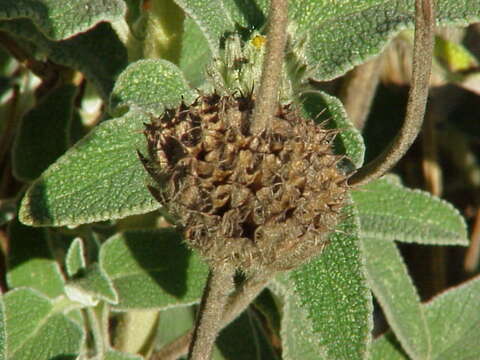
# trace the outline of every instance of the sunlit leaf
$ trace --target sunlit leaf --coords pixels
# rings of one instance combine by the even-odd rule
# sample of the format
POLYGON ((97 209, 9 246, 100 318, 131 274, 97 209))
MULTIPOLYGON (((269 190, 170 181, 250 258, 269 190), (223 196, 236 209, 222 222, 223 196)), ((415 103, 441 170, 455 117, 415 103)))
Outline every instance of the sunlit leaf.
POLYGON ((55 313, 52 302, 30 289, 26 288, 8 292, 4 297, 5 304, 7 339, 8 359, 15 360, 35 359, 40 360, 50 360, 54 358, 74 359, 80 350, 80 346, 83 341, 83 332, 80 327, 61 313, 55 313))
POLYGON ((38 28, 42 32, 48 37, 55 40, 61 40, 72 36, 80 32, 84 32, 92 27, 100 21, 115 21, 121 19, 127 10, 124 1, 118 0, 104 0, 100 2, 93 0, 77 0, 72 2, 68 2, 53 0, 2 0, 0 11, 0 20, 7 19, 9 20, 17 18, 29 18, 38 28))
POLYGON ((31 185, 23 199, 19 215, 22 222, 29 225, 42 226, 48 225, 52 226, 73 225, 124 217, 129 215, 149 212, 159 207, 148 191, 146 185, 148 176, 138 158, 136 150, 145 151, 146 142, 142 132, 144 124, 150 120, 147 115, 139 112, 130 112, 123 117, 107 121, 98 126, 47 169, 41 177, 31 185))
POLYGON ((464 219, 452 205, 423 191, 405 188, 389 177, 374 181, 351 193, 360 217, 362 235, 369 238, 442 245, 460 245, 465 246, 469 244, 464 219))
POLYGON ((369 285, 380 304, 390 326, 406 351, 414 359, 428 359, 431 352, 431 344, 429 331, 427 327, 425 314, 418 295, 399 252, 393 242, 381 239, 371 239, 362 237, 362 249, 364 253, 365 265, 369 285))
POLYGON ((184 304, 190 304, 199 300, 204 286, 208 270, 207 266, 197 255, 186 248, 180 237, 174 230, 165 229, 156 231, 130 231, 113 236, 103 244, 100 253, 100 264, 110 278, 119 297, 118 309, 163 309, 170 306, 184 304))
POLYGON ((125 70, 119 77, 115 85, 111 98, 110 103, 112 110, 117 114, 127 107, 140 110, 151 115, 158 116, 167 108, 178 106, 183 99, 187 104, 194 100, 195 95, 186 82, 180 70, 172 63, 165 60, 157 59, 150 59, 148 60, 140 60, 128 66, 125 70))
MULTIPOLYGON (((288 274, 289 282, 284 286, 295 289, 299 304, 306 312, 312 330, 315 339, 299 339, 296 343, 308 342, 318 344, 317 351, 319 356, 323 356, 327 359, 361 359, 365 356, 370 339, 370 332, 372 324, 371 315, 372 310, 370 293, 367 287, 360 251, 358 233, 359 229, 357 216, 352 206, 347 206, 344 213, 344 221, 330 237, 330 243, 319 257, 288 274)), ((290 336, 304 336, 301 332, 290 336)), ((306 333, 310 332, 306 327, 306 333)))

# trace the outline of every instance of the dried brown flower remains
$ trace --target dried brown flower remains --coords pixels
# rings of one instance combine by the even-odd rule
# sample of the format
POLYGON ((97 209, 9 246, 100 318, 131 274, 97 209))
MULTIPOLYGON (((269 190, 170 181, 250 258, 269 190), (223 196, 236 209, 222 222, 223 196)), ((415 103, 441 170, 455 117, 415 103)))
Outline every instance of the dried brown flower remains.
POLYGON ((177 219, 189 246, 199 251, 212 266, 227 262, 247 272, 257 270, 283 270, 292 268, 321 252, 337 222, 348 190, 346 176, 336 167, 341 157, 333 153, 331 145, 337 131, 325 129, 304 118, 290 105, 280 105, 269 130, 257 135, 250 134, 250 124, 254 102, 252 96, 236 95, 222 96, 214 94, 200 96, 190 107, 183 104, 176 109, 168 110, 159 118, 146 125, 145 133, 148 143, 148 156, 139 155, 145 167, 157 184, 149 187, 152 193, 177 219))

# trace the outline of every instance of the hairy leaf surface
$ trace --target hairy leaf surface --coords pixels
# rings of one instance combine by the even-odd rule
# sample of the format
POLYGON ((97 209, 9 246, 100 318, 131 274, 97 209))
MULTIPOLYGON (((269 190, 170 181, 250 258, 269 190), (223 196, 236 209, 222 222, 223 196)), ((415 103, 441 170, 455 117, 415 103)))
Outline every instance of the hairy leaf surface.
POLYGON ((50 226, 73 225, 124 217, 129 215, 144 213, 157 209, 159 205, 149 193, 146 186, 148 176, 137 156, 136 150, 145 151, 146 142, 142 133, 145 122, 150 120, 146 114, 138 112, 130 112, 123 117, 103 122, 48 168, 40 178, 32 184, 23 199, 19 215, 23 223, 36 226, 50 226))
POLYGON ((394 240, 427 244, 468 246, 468 241, 465 220, 453 206, 445 201, 435 197, 424 191, 407 189, 389 177, 384 178, 374 181, 352 192, 352 196, 356 205, 360 218, 362 236, 375 239, 394 240))
POLYGON ((425 315, 418 295, 395 243, 381 239, 371 239, 362 237, 362 245, 368 282, 376 298, 380 304, 390 326, 406 351, 414 359, 428 359, 431 353, 431 343, 429 331, 427 327, 425 315))
MULTIPOLYGON (((344 213, 345 217, 344 221, 330 237, 330 243, 320 256, 298 269, 292 271, 289 275, 289 283, 286 287, 295 289, 300 306, 304 308, 316 339, 308 340, 312 343, 317 343, 318 356, 323 356, 327 359, 363 359, 370 341, 371 319, 371 297, 366 282, 359 245, 358 231, 359 231, 357 215, 352 207, 347 206, 344 213)), ((296 342, 300 344, 307 340, 301 339, 296 342)), ((301 332, 290 336, 303 336, 301 332)))
POLYGON ((178 106, 183 99, 187 104, 194 100, 195 95, 188 86, 180 70, 173 63, 160 59, 150 59, 148 60, 140 60, 128 66, 122 74, 118 78, 111 96, 110 102, 112 110, 117 113, 127 106, 133 109, 139 109, 154 116, 158 116, 167 108, 178 106))
POLYGON ((156 231, 128 231, 122 234, 117 234, 104 243, 100 252, 100 264, 113 283, 113 285, 119 296, 118 309, 163 309, 173 305, 188 304, 198 301, 203 289, 208 271, 207 265, 200 258, 185 247, 180 236, 172 229, 163 229, 156 231))

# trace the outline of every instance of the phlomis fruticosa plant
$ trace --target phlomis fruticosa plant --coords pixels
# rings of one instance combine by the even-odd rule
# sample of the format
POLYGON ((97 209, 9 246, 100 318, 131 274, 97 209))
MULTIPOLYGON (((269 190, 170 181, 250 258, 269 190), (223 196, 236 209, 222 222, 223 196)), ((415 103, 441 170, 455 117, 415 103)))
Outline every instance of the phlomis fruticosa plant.
MULTIPOLYGON (((185 337, 185 343, 189 342, 189 360, 209 359, 217 333, 241 312, 276 272, 292 269, 320 254, 328 242, 328 237, 341 219, 341 210, 346 202, 349 189, 366 183, 381 176, 393 166, 412 144, 420 129, 425 109, 432 56, 434 14, 433 3, 428 0, 416 0, 416 12, 413 78, 404 125, 390 146, 376 159, 353 174, 342 171, 338 165, 343 157, 333 153, 333 140, 338 131, 324 128, 303 117, 294 103, 281 99, 284 68, 284 56, 288 40, 287 0, 271 0, 263 64, 257 78, 250 79, 248 85, 238 89, 213 89, 211 93, 201 94, 193 103, 166 110, 163 115, 146 125, 145 134, 148 144, 148 154, 139 153, 139 157, 155 183, 149 188, 154 197, 174 216, 187 244, 200 253, 210 266, 210 273, 200 306, 194 331, 185 337), (242 272, 247 279, 235 290, 234 277, 236 271, 242 272)), ((242 55, 234 60, 241 63, 242 55)))

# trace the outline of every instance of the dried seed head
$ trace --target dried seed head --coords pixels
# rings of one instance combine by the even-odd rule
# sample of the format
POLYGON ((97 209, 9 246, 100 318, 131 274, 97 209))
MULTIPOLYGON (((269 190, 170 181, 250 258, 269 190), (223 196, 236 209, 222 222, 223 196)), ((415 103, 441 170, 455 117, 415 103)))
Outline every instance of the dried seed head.
POLYGON ((250 133, 250 120, 255 101, 249 96, 221 96, 214 94, 199 97, 190 107, 182 105, 176 109, 167 111, 158 119, 147 125, 145 130, 149 151, 148 157, 140 156, 145 166, 158 185, 150 188, 152 193, 177 219, 184 232, 185 241, 213 265, 227 262, 247 272, 258 270, 283 270, 293 268, 321 251, 336 223, 347 192, 346 177, 335 167, 340 157, 332 153, 332 130, 327 130, 302 117, 290 106, 279 106, 270 131, 256 136, 250 133))

